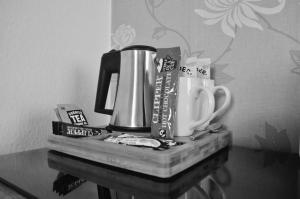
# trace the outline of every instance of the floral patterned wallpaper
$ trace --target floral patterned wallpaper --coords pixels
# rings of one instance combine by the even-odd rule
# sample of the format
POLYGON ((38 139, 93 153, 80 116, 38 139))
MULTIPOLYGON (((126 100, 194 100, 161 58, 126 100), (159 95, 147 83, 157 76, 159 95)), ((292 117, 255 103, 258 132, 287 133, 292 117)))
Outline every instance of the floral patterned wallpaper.
POLYGON ((232 91, 233 101, 229 111, 220 119, 233 134, 234 144, 249 147, 267 150, 269 149, 290 152, 299 152, 300 114, 300 0, 191 0, 187 1, 181 0, 112 0, 112 48, 120 49, 128 45, 139 44, 151 45, 155 47, 163 47, 180 46, 182 53, 182 61, 191 56, 206 57, 212 58, 212 78, 216 80, 216 84, 227 86, 232 91))

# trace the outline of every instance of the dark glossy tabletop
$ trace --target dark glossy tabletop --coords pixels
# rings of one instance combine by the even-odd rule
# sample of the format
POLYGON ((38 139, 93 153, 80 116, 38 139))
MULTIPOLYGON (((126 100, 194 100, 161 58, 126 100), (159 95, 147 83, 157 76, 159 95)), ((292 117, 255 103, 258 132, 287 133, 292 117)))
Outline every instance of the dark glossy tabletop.
POLYGON ((0 156, 0 177, 3 182, 13 185, 16 190, 34 198, 87 198, 91 199, 96 198, 126 199, 137 198, 177 198, 184 199, 193 198, 197 199, 206 198, 250 199, 270 198, 275 199, 280 198, 289 199, 300 198, 300 176, 299 159, 298 155, 283 154, 265 151, 256 151, 239 147, 231 147, 223 150, 181 173, 169 179, 161 179, 119 169, 89 161, 84 160, 46 149, 41 149, 18 153, 0 156))

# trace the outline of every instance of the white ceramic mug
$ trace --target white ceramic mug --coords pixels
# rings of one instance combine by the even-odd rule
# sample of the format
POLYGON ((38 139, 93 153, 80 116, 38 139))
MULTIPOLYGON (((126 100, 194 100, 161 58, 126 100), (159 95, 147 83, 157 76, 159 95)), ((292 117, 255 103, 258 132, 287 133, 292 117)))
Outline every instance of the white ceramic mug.
POLYGON ((228 108, 231 99, 231 95, 229 91, 226 87, 222 86, 214 86, 214 81, 212 80, 193 77, 179 77, 179 81, 177 98, 176 125, 175 136, 189 136, 193 133, 195 129, 200 130, 205 128, 209 123, 213 119, 217 116, 221 115, 228 108), (223 90, 225 94, 225 99, 223 105, 215 111, 215 93, 219 90, 223 90))
MULTIPOLYGON (((212 114, 211 113, 210 107, 208 107, 208 103, 209 103, 206 97, 206 96, 200 94, 199 100, 202 102, 200 107, 196 107, 198 115, 196 116, 196 120, 199 120, 200 118, 207 117, 207 115, 211 114, 209 120, 205 123, 201 125, 198 122, 199 126, 195 129, 200 130, 202 130, 206 128, 209 124, 209 122, 218 116, 221 116, 228 108, 230 104, 231 100, 231 94, 228 88, 222 85, 216 86, 214 80, 208 79, 201 79, 201 83, 198 85, 210 90, 214 96, 216 96, 216 92, 219 91, 223 91, 224 96, 225 98, 223 104, 218 108, 214 107, 215 110, 214 110, 212 114)), ((215 101, 216 103, 216 98, 215 101)))
POLYGON ((210 118, 213 113, 215 105, 215 101, 213 93, 209 89, 202 86, 201 83, 202 82, 201 78, 189 77, 179 77, 178 91, 177 96, 176 126, 175 136, 188 136, 192 134, 195 128, 201 125, 206 123, 210 118), (199 115, 199 110, 195 109, 195 107, 199 107, 202 102, 199 100, 200 96, 200 92, 204 96, 206 101, 208 104, 207 110, 207 114, 202 117, 198 119, 197 118, 199 115))

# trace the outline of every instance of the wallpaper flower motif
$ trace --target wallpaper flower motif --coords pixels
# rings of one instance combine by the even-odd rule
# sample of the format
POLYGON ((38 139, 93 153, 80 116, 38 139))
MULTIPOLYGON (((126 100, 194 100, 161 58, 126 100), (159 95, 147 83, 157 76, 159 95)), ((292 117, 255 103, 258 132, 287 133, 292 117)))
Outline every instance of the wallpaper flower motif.
POLYGON ((112 39, 113 45, 111 46, 115 49, 121 49, 131 44, 134 40, 136 36, 136 30, 129 25, 123 24, 116 29, 115 33, 112 34, 112 39))
MULTIPOLYGON (((149 14, 152 18, 158 25, 157 27, 153 29, 152 39, 157 40, 161 39, 163 37, 168 35, 168 32, 171 32, 175 34, 180 38, 183 43, 181 47, 182 51, 182 57, 181 55, 182 60, 185 60, 190 57, 201 57, 201 56, 205 51, 200 49, 194 50, 192 50, 192 48, 191 44, 186 37, 186 36, 179 31, 175 29, 170 27, 171 26, 162 22, 164 21, 160 19, 157 15, 157 10, 167 1, 163 0, 145 0, 145 2, 146 8, 149 14)), ((212 74, 211 78, 215 79, 217 84, 224 84, 228 83, 234 79, 233 77, 224 72, 224 69, 229 65, 227 64, 217 64, 222 58, 227 53, 231 51, 231 46, 233 42, 233 38, 232 38, 228 45, 224 50, 217 58, 213 60, 211 65, 212 69, 212 74)), ((236 32, 236 27, 234 31, 236 32)))
POLYGON ((292 92, 298 88, 300 77, 300 39, 298 18, 300 9, 299 0, 195 0, 191 1, 151 0, 113 0, 112 9, 112 23, 113 31, 112 44, 118 47, 134 43, 146 43, 154 46, 158 45, 167 47, 177 45, 181 48, 182 61, 190 57, 210 57, 212 61, 211 68, 211 78, 215 80, 216 85, 228 85, 233 94, 233 101, 230 112, 224 116, 224 122, 233 133, 234 143, 247 146, 261 148, 266 165, 280 162, 280 158, 272 156, 269 150, 279 150, 298 153, 299 149, 298 132, 299 122, 300 110, 296 108, 289 110, 284 109, 299 99, 299 92, 292 92), (286 83, 283 85, 289 85, 288 90, 283 87, 275 87, 272 83, 277 77, 286 83), (267 75, 258 75, 252 68, 270 71, 267 75), (277 121, 273 123, 266 122, 262 131, 251 131, 261 127, 261 121, 277 121), (285 97, 275 98, 268 98, 275 92, 285 97), (241 116, 241 108, 250 113, 245 116, 241 116), (216 32, 208 27, 221 28, 221 32, 216 32), (253 34, 254 30, 265 30, 259 34, 253 34), (142 10, 137 18, 135 10, 142 10), (247 80, 255 80, 254 84, 248 84, 247 80), (134 33, 125 37, 127 30, 134 33), (141 23, 141 18, 147 21, 147 25, 141 23), (245 124, 249 124, 249 128, 245 128, 245 124), (265 112, 261 109, 263 105, 265 112), (241 37, 236 36, 242 33, 241 37), (202 27, 198 23, 203 23, 202 27), (261 84, 265 86, 255 86, 261 84), (220 33, 224 36, 219 37, 220 33))
POLYGON ((268 15, 279 13, 284 8, 285 4, 285 0, 278 0, 278 5, 271 8, 261 7, 252 2, 258 2, 262 0, 204 0, 206 7, 210 9, 209 11, 202 9, 195 9, 195 13, 206 19, 204 22, 207 25, 213 25, 219 22, 221 23, 221 28, 223 32, 227 35, 231 37, 235 37, 235 32, 234 30, 237 25, 240 29, 244 25, 249 27, 258 29, 263 31, 263 27, 258 23, 259 19, 257 13, 268 15))
POLYGON ((267 122, 265 122, 265 137, 260 136, 255 134, 255 138, 261 146, 261 148, 264 153, 264 161, 263 166, 268 166, 272 165, 278 161, 280 162, 284 162, 287 160, 287 156, 272 152, 273 151, 280 151, 288 153, 291 153, 291 144, 289 138, 287 134, 287 130, 285 129, 279 131, 272 125, 267 122))
POLYGON ((287 130, 285 129, 279 131, 272 125, 267 122, 265 122, 265 138, 261 136, 257 135, 255 135, 255 138, 259 143, 260 144, 262 149, 265 150, 270 150, 281 151, 290 153, 291 151, 291 144, 288 137, 287 132, 287 130))

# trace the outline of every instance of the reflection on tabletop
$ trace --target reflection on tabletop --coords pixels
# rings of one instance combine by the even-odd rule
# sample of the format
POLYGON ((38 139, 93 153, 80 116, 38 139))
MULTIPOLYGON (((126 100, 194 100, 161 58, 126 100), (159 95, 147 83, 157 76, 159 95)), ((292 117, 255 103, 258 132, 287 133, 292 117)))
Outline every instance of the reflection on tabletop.
POLYGON ((16 187, 38 198, 63 198, 67 199, 82 198, 134 198, 168 198, 206 198, 215 199, 224 198, 225 194, 227 199, 264 199, 268 198, 277 199, 300 199, 300 159, 298 154, 287 154, 262 150, 261 151, 233 146, 229 149, 228 155, 216 154, 201 162, 189 169, 169 179, 161 179, 137 173, 122 170, 109 166, 66 155, 46 149, 40 149, 5 155, 0 157, 0 178, 5 181, 11 184, 13 189, 16 187), (57 184, 62 185, 57 188, 57 184))
POLYGON ((60 195, 65 195, 79 187, 87 181, 97 184, 98 198, 116 199, 147 198, 160 199, 177 198, 182 199, 205 198, 227 198, 222 187, 230 184, 230 175, 224 164, 228 158, 228 153, 229 149, 225 148, 212 156, 184 171, 170 178, 166 179, 159 178, 126 170, 101 164, 67 155, 59 152, 53 151, 48 151, 48 163, 49 167, 58 171, 58 175, 53 181, 53 191, 60 195))

